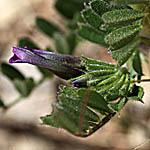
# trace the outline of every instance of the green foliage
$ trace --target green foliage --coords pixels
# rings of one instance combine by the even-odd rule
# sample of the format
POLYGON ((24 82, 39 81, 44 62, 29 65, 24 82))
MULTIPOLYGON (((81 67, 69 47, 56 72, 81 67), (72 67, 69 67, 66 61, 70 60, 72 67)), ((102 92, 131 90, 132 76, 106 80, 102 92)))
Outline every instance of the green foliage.
POLYGON ((141 63, 140 54, 138 50, 137 50, 134 56, 133 63, 133 67, 135 71, 136 73, 137 71, 138 76, 142 76, 143 75, 142 71, 142 67, 141 63))
POLYGON ((56 49, 56 50, 58 53, 67 54, 73 54, 75 48, 77 44, 77 37, 75 33, 71 30, 68 34, 64 34, 63 31, 59 30, 61 29, 49 21, 43 18, 39 17, 36 18, 36 23, 37 29, 38 29, 46 35, 50 37, 53 41, 54 40, 55 45, 56 49))
POLYGON ((65 54, 69 54, 69 46, 66 39, 64 35, 57 33, 55 33, 53 37, 55 42, 56 48, 56 50, 60 53, 65 54))
POLYGON ((88 25, 80 24, 79 27, 78 31, 78 35, 79 35, 84 38, 92 42, 105 46, 107 46, 107 45, 104 40, 105 34, 105 32, 99 31, 94 30, 93 28, 88 25))
POLYGON ((35 86, 35 84, 33 78, 25 78, 27 79, 23 81, 19 80, 16 79, 14 82, 14 84, 16 88, 16 90, 20 93, 22 97, 26 97, 29 96, 29 95, 35 86))
POLYGON ((73 19, 74 15, 78 12, 82 10, 83 6, 84 1, 85 2, 89 2, 91 0, 56 0, 55 7, 58 12, 62 15, 68 19, 73 19))
POLYGON ((14 81, 16 79, 21 80, 25 80, 25 77, 24 76, 19 70, 12 66, 8 64, 3 62, 1 65, 1 69, 2 73, 10 79, 10 80, 14 81))
MULTIPOLYGON (((129 100, 136 100, 142 102, 144 92, 142 87, 135 85, 135 76, 137 76, 139 82, 143 74, 142 71, 141 58, 138 46, 141 41, 140 34, 144 27, 149 15, 149 0, 69 0, 56 0, 55 7, 59 13, 67 19, 66 28, 69 31, 65 34, 57 25, 41 17, 36 17, 36 28, 54 41, 56 50, 58 53, 65 54, 73 54, 79 40, 76 34, 85 39, 108 48, 108 52, 112 53, 112 58, 116 61, 116 65, 91 59, 85 57, 81 57, 77 64, 74 62, 69 62, 69 66, 65 60, 61 62, 61 65, 57 68, 56 73, 63 78, 67 77, 71 83, 70 87, 64 86, 60 86, 57 98, 57 102, 53 105, 53 110, 52 114, 40 118, 44 124, 59 128, 63 128, 77 136, 85 137, 90 135, 107 123, 117 112, 117 115, 129 100), (73 72, 68 69, 76 69, 83 74, 71 79, 73 72), (63 67, 66 67, 68 72, 63 71, 63 67), (127 63, 127 68, 121 66, 127 63), (137 5, 127 5, 129 4, 139 4, 137 5), (81 11, 81 15, 79 15, 79 11, 81 11), (77 29, 77 33, 73 31, 77 29), (83 10, 84 5, 85 3, 85 9, 83 10), (77 19, 78 21, 78 27, 77 27, 77 19)), ((28 97, 34 88, 44 81, 44 79, 52 77, 52 74, 40 67, 37 67, 42 74, 41 80, 37 83, 31 78, 27 78, 15 68, 3 62, 1 66, 2 73, 10 79, 21 96, 22 97, 28 97)), ((24 37, 19 40, 18 45, 21 47, 26 47, 33 49, 40 49, 29 37, 24 37)), ((1 99, 0 102, 0 107, 6 109, 7 107, 1 99)), ((45 50, 52 51, 50 47, 45 50)))
POLYGON ((145 16, 145 13, 143 11, 139 11, 131 9, 122 9, 118 10, 115 10, 106 12, 102 17, 105 24, 115 24, 126 23, 124 22, 128 21, 128 23, 135 21, 139 19, 140 19, 145 16))
POLYGON ((53 106, 53 111, 54 110, 52 114, 48 116, 42 117, 43 123, 56 127, 62 128, 66 129, 77 136, 80 136, 85 137, 93 133, 94 132, 108 121, 110 120, 112 116, 114 116, 115 112, 113 112, 113 110, 108 107, 108 103, 104 100, 104 98, 94 91, 89 89, 81 88, 72 88, 64 86, 59 88, 61 88, 58 97, 58 102, 57 104, 53 106), (97 113, 101 114, 101 118, 100 119, 97 113))
POLYGON ((129 26, 122 27, 115 30, 108 34, 105 38, 105 42, 110 45, 109 51, 110 49, 110 52, 112 48, 112 52, 114 50, 119 50, 117 49, 121 48, 126 45, 131 41, 132 41, 141 28, 141 26, 135 25, 127 25, 129 26))
POLYGON ((53 105, 53 110, 52 114, 41 118, 43 123, 57 128, 62 128, 67 130, 73 134, 77 136, 85 137, 90 135, 108 122, 116 113, 116 112, 120 113, 120 111, 129 99, 135 99, 142 102, 143 92, 143 88, 139 87, 134 84, 134 80, 129 73, 126 68, 120 68, 115 65, 95 60, 89 59, 85 57, 81 57, 82 61, 81 64, 86 67, 85 74, 80 76, 76 78, 71 79, 73 85, 78 88, 64 86, 60 86, 59 93, 57 97, 58 100, 56 104, 53 105), (117 103, 114 100, 119 99, 117 103), (85 84, 82 83, 85 82, 85 84))
POLYGON ((8 64, 3 62, 1 65, 1 70, 3 74, 9 78, 12 82, 17 91, 21 94, 22 97, 26 97, 29 96, 29 95, 34 87, 35 87, 35 84, 33 78, 27 78, 16 68, 8 64))
POLYGON ((78 43, 77 40, 77 36, 75 32, 71 31, 70 31, 66 37, 66 39, 69 49, 69 53, 67 54, 73 54, 74 51, 78 43))
POLYGON ((112 58, 116 60, 117 60, 118 64, 118 66, 120 66, 124 64, 131 56, 136 50, 137 49, 138 41, 133 41, 129 43, 123 47, 119 49, 112 51, 112 58))
POLYGON ((134 85, 134 87, 132 93, 131 92, 128 96, 129 99, 138 100, 136 101, 141 101, 143 104, 143 102, 142 98, 143 99, 144 92, 142 87, 134 85))
POLYGON ((39 17, 37 17, 36 20, 36 25, 39 29, 39 30, 51 38, 55 32, 59 32, 62 33, 62 31, 55 25, 49 21, 43 18, 39 17))
MULTIPOLYGON (((136 10, 125 4, 132 3, 138 3, 138 0, 123 0, 122 6, 118 4, 122 1, 117 1, 117 0, 114 2, 106 0, 92 0, 88 5, 81 13, 82 19, 79 24, 78 34, 82 37, 92 42, 108 47, 108 51, 112 54, 112 58, 115 59, 119 66, 123 65, 130 57, 136 53, 139 42, 139 39, 138 41, 140 31, 143 29, 143 24, 144 20, 147 15, 147 11, 136 10)), ((137 71, 137 66, 135 70, 139 75, 139 71, 141 74, 141 69, 137 71)), ((138 66, 141 66, 141 62, 139 59, 138 63, 139 62, 138 66)), ((146 1, 142 1, 143 3, 146 1)))
POLYGON ((86 70, 85 75, 83 75, 77 79, 73 79, 72 78, 74 86, 76 84, 80 85, 81 78, 86 78, 86 83, 87 87, 94 89, 96 92, 104 96, 105 100, 110 101, 116 100, 118 98, 124 96, 126 96, 132 92, 134 83, 133 85, 133 82, 132 84, 133 78, 131 78, 129 73, 126 68, 122 67, 122 68, 115 66, 115 65, 102 62, 82 57, 82 63, 86 68, 86 70))

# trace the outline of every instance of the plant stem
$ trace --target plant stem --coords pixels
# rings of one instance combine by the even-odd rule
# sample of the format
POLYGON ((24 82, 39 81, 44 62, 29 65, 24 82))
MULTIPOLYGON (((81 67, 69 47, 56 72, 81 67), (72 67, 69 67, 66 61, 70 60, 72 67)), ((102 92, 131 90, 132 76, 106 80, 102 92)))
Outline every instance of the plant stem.
POLYGON ((129 83, 135 83, 139 82, 137 83, 144 82, 150 82, 150 79, 144 79, 140 80, 135 80, 128 82, 127 81, 127 85, 129 83))

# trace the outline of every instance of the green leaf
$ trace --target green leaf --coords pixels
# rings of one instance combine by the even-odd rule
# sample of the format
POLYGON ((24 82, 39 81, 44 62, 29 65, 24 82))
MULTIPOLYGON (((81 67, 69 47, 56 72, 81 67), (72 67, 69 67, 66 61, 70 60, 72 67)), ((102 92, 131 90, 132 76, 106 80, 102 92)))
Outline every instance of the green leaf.
POLYGON ((128 70, 130 73, 132 77, 133 77, 137 76, 137 72, 134 70, 133 65, 133 61, 135 53, 135 51, 132 56, 127 60, 126 65, 128 69, 128 70))
POLYGON ((111 10, 110 4, 105 0, 95 0, 91 2, 90 5, 93 11, 94 11, 100 16, 101 16, 106 12, 111 10))
POLYGON ((18 44, 19 47, 27 47, 33 49, 41 49, 29 38, 27 37, 23 37, 19 39, 18 44))
POLYGON ((60 86, 59 91, 57 98, 58 99, 57 103, 53 105, 53 110, 52 114, 43 118, 43 123, 49 125, 59 128, 65 129, 73 134, 77 136, 85 137, 90 135, 107 123, 116 113, 116 112, 120 113, 120 111, 123 107, 129 98, 135 98, 142 101, 143 95, 143 89, 134 85, 133 83, 133 79, 128 72, 127 68, 122 67, 122 68, 115 66, 115 65, 83 57, 81 57, 82 62, 81 63, 86 69, 84 74, 71 80, 73 85, 77 83, 84 82, 87 84, 87 88, 82 88, 79 84, 78 88, 70 86, 71 87, 64 86, 60 86), (95 83, 92 86, 88 84, 89 80, 94 82, 95 79, 95 83), (99 77, 102 80, 96 81, 99 77), (114 101, 118 99, 117 103, 114 101))
POLYGON ((49 125, 59 128, 63 128, 75 135, 83 137, 87 136, 93 133, 111 119, 115 113, 109 108, 107 102, 103 99, 104 98, 94 91, 88 89, 80 88, 74 88, 63 86, 61 86, 60 89, 58 96, 58 103, 56 103, 53 107, 53 113, 49 116, 44 117, 43 123, 49 125), (95 111, 99 112, 101 115, 101 120, 99 117, 95 111))
POLYGON ((134 85, 134 87, 132 93, 129 94, 128 97, 130 99, 136 100, 142 102, 143 104, 143 100, 142 100, 144 93, 144 91, 142 87, 134 85))
POLYGON ((58 12, 62 15, 68 19, 73 19, 74 15, 82 10, 84 2, 86 2, 86 3, 90 1, 91 0, 62 0, 64 1, 60 0, 57 0, 55 4, 55 7, 58 12))
POLYGON ((43 18, 39 17, 37 17, 36 20, 36 25, 39 30, 51 38, 55 32, 59 32, 62 33, 62 31, 55 25, 49 21, 43 18))
POLYGON ((95 13, 91 10, 93 9, 88 8, 82 11, 82 16, 84 20, 85 18, 85 22, 97 29, 99 30, 101 25, 104 23, 100 16, 99 16, 95 13))
POLYGON ((135 53, 133 61, 133 67, 136 72, 138 74, 138 78, 140 81, 142 74, 143 76, 142 67, 140 55, 140 53, 138 49, 135 53))
POLYGON ((67 42, 68 44, 69 50, 69 54, 73 54, 76 46, 77 46, 77 37, 76 33, 72 32, 70 32, 66 37, 67 42))
POLYGON ((91 108, 96 110, 96 111, 100 110, 110 113, 112 113, 112 111, 108 106, 108 104, 103 97, 94 91, 85 89, 80 89, 79 94, 80 95, 82 95, 80 96, 86 98, 84 99, 88 98, 87 102, 87 106, 91 107, 91 108))
POLYGON ((63 35, 59 33, 55 33, 53 36, 54 42, 55 40, 55 45, 58 53, 65 54, 69 54, 70 53, 69 50, 69 46, 67 41, 64 35, 63 35))
POLYGON ((120 98, 120 100, 116 103, 110 103, 109 106, 115 111, 120 114, 120 112, 123 107, 127 102, 128 101, 126 97, 122 97, 124 98, 120 98))
POLYGON ((78 32, 78 36, 79 35, 83 38, 92 42, 105 46, 107 46, 107 45, 104 40, 105 34, 107 33, 100 31, 96 30, 90 27, 90 26, 85 25, 81 24, 83 25, 80 24, 80 26, 77 32, 78 32))
POLYGON ((103 21, 107 24, 115 24, 113 25, 123 23, 136 21, 136 20, 140 19, 145 16, 145 13, 143 11, 139 11, 131 9, 121 9, 119 10, 115 10, 104 13, 102 17, 103 21))
POLYGON ((17 91, 24 97, 30 96, 29 95, 35 86, 35 84, 33 78, 27 78, 27 79, 23 81, 18 79, 16 79, 14 80, 14 84, 16 88, 17 91))
POLYGON ((138 41, 133 41, 131 42, 125 46, 117 50, 113 51, 112 52, 112 58, 116 60, 118 64, 118 66, 122 66, 132 55, 134 52, 135 51, 136 51, 138 45, 138 41))
POLYGON ((87 70, 89 71, 96 70, 94 71, 99 70, 114 70, 115 69, 115 65, 110 63, 103 62, 98 60, 90 59, 82 56, 81 58, 82 60, 82 65, 86 66, 87 70))
POLYGON ((117 49, 118 49, 129 43, 131 41, 132 41, 139 32, 141 30, 141 26, 137 25, 130 25, 128 26, 127 26, 117 29, 113 31, 105 37, 105 42, 110 45, 110 50, 117 49))
POLYGON ((6 76, 11 80, 14 81, 15 79, 24 80, 25 80, 25 78, 23 74, 17 69, 11 65, 8 64, 3 62, 2 64, 1 62, 1 69, 2 73, 6 76))
POLYGON ((61 128, 61 126, 55 121, 54 120, 53 116, 51 115, 47 115, 39 118, 42 120, 43 124, 48 125, 50 125, 57 128, 61 128))

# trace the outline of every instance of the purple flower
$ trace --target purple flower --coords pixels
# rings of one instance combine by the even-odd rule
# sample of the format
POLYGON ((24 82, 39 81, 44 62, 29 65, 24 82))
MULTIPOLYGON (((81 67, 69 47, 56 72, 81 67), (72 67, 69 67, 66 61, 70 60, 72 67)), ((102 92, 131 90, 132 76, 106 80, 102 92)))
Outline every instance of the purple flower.
POLYGON ((84 67, 82 65, 81 67, 81 62, 80 58, 73 56, 61 54, 51 52, 40 50, 32 49, 25 47, 26 48, 17 47, 13 47, 13 50, 14 56, 10 58, 9 63, 27 63, 35 65, 40 66, 47 69, 58 76, 64 79, 68 79, 73 78, 79 76, 83 74, 84 67))

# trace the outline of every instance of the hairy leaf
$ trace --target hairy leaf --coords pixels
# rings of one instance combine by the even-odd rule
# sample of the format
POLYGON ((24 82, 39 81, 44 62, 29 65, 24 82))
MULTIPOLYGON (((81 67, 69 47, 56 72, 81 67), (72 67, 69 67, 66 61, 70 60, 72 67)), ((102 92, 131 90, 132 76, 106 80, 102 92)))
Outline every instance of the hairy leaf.
POLYGON ((112 51, 112 49, 118 49, 122 47, 127 44, 134 39, 134 37, 138 34, 141 29, 141 26, 137 25, 128 25, 130 26, 126 26, 113 31, 105 37, 105 42, 110 45, 112 51))
POLYGON ((54 112, 49 116, 42 117, 43 123, 49 125, 56 127, 63 128, 74 134, 78 136, 84 137, 90 135, 102 126, 114 116, 116 114, 108 107, 108 103, 104 100, 102 96, 101 96, 97 93, 96 92, 89 89, 79 88, 74 89, 74 88, 63 86, 60 90, 58 97, 58 103, 54 105, 54 112), (102 114, 101 113, 101 118, 94 112, 97 111, 100 113, 102 111, 106 113, 102 114))
POLYGON ((82 37, 92 42, 105 46, 107 46, 107 45, 104 40, 105 34, 107 33, 100 31, 96 30, 91 27, 87 25, 80 24, 80 26, 78 30, 78 34, 82 37))
POLYGON ((129 99, 133 98, 141 101, 143 96, 143 92, 142 88, 134 85, 133 80, 126 68, 123 67, 121 68, 115 65, 91 59, 85 57, 81 57, 81 65, 86 68, 83 75, 79 76, 75 78, 71 79, 73 86, 79 85, 77 87, 69 86, 71 87, 64 86, 60 86, 57 98, 58 99, 57 103, 53 105, 53 110, 52 114, 41 118, 44 124, 52 126, 57 128, 61 128, 65 129, 73 134, 77 136, 85 137, 90 135, 107 123, 116 113, 120 113, 121 110, 128 100, 129 99), (114 101, 118 99, 117 103, 114 101))
POLYGON ((145 13, 143 11, 139 11, 131 9, 122 9, 118 10, 115 10, 107 12, 105 14, 104 13, 102 17, 104 22, 107 24, 113 24, 126 23, 126 21, 128 22, 135 21, 139 19, 140 19, 145 16, 145 13))
POLYGON ((92 9, 93 10, 100 16, 101 16, 106 12, 111 10, 110 4, 109 4, 107 0, 93 0, 95 1, 91 1, 90 5, 92 9))
POLYGON ((112 51, 111 49, 112 53, 112 58, 116 60, 118 64, 118 66, 120 66, 124 64, 132 55, 134 51, 136 51, 138 45, 138 41, 133 41, 131 42, 125 46, 117 50, 112 51))
POLYGON ((82 11, 83 20, 84 18, 85 20, 85 22, 97 29, 99 30, 100 29, 100 25, 102 25, 104 23, 100 16, 99 16, 95 13, 94 13, 92 9, 88 8, 82 11))

